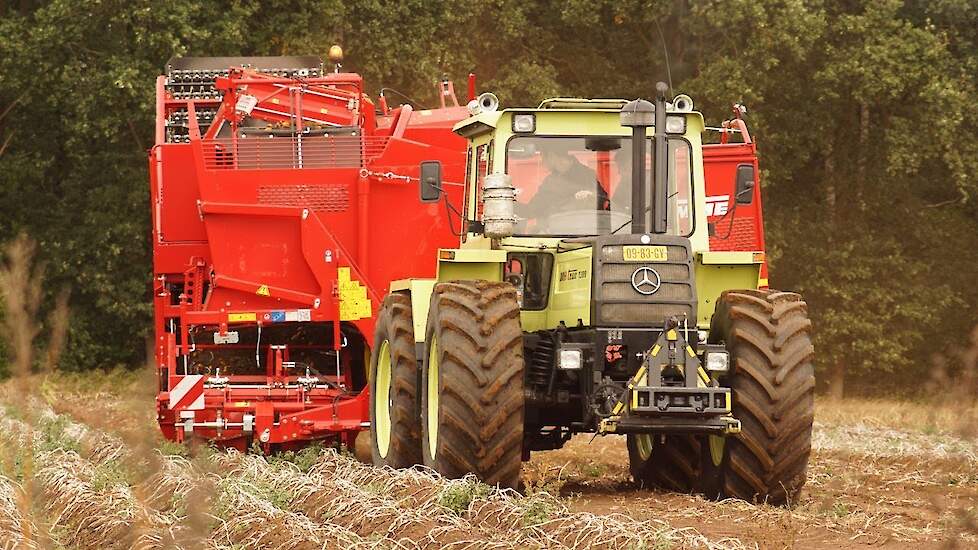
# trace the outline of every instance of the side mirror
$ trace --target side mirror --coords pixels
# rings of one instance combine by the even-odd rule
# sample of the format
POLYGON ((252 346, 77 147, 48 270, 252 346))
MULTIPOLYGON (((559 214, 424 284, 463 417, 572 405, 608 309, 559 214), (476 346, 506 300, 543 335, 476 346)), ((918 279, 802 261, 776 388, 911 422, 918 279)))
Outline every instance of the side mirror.
POLYGON ((755 183, 755 177, 754 166, 751 164, 741 164, 737 166, 735 186, 735 196, 737 204, 748 204, 752 203, 753 199, 755 183))
POLYGON ((442 190, 442 164, 438 161, 425 161, 420 164, 420 198, 421 202, 435 202, 440 198, 442 190))

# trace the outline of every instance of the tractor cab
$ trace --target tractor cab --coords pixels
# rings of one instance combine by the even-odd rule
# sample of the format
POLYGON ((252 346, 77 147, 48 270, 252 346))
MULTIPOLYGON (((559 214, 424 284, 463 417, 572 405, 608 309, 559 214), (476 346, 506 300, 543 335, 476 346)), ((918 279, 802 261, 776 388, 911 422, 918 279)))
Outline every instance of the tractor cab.
MULTIPOLYGON (((620 113, 626 102, 622 100, 573 100, 557 98, 545 101, 537 109, 508 109, 477 114, 455 126, 456 132, 468 138, 470 143, 465 216, 474 222, 464 238, 463 246, 476 246, 486 235, 477 230, 484 214, 481 207, 484 178, 489 174, 508 175, 515 191, 513 242, 538 243, 561 239, 632 233, 633 179, 636 162, 631 129, 621 126, 620 113)), ((667 142, 668 200, 670 204, 667 234, 692 238, 698 228, 702 234, 695 237, 702 247, 706 242, 706 219, 696 228, 694 200, 704 201, 700 137, 703 127, 702 115, 690 111, 670 114, 667 142)), ((652 126, 648 124, 642 151, 641 167, 646 177, 642 187, 642 196, 652 198, 652 174, 655 166, 652 142, 652 126)), ((644 216, 648 219, 652 210, 646 209, 644 216)))

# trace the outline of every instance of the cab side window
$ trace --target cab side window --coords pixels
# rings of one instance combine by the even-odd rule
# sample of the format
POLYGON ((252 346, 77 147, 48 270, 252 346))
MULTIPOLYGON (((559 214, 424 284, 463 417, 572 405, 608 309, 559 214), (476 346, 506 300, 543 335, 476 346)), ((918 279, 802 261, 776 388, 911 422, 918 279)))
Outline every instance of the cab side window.
POLYGON ((478 146, 475 151, 475 157, 474 161, 475 169, 475 202, 476 206, 475 219, 482 220, 483 210, 482 194, 484 179, 491 169, 491 148, 492 142, 489 143, 478 146))

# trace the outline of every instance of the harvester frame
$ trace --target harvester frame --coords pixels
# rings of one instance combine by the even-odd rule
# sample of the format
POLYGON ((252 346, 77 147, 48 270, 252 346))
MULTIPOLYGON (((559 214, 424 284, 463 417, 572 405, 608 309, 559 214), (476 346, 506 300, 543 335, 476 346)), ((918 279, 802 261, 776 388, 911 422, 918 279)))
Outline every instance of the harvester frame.
POLYGON ((438 83, 441 108, 418 111, 407 105, 390 108, 382 95, 376 103, 365 94, 361 76, 336 69, 328 72, 319 57, 307 57, 173 58, 157 81, 156 143, 149 153, 154 271, 155 360, 158 376, 157 417, 165 437, 178 441, 200 438, 242 450, 257 444, 267 451, 296 448, 314 441, 352 446, 357 435, 369 426, 367 376, 376 309, 391 280, 419 270, 434 275, 434 251, 452 242, 451 227, 436 215, 440 204, 423 211, 402 212, 402 205, 416 196, 418 162, 437 157, 447 178, 461 178, 465 142, 451 132, 452 125, 470 113, 456 101, 451 81, 438 83), (413 243, 418 256, 406 260, 400 257, 404 240, 413 243))

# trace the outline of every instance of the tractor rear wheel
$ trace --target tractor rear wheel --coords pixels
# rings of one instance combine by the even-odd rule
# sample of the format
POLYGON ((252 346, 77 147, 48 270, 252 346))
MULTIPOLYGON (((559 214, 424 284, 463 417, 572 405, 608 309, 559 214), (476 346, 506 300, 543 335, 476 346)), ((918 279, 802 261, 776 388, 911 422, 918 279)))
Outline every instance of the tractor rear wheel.
POLYGON ((699 474, 700 442, 695 436, 683 434, 670 435, 642 434, 628 434, 627 439, 630 472, 636 484, 644 488, 653 488, 682 493, 691 493, 694 489, 696 480, 699 474))
POLYGON ((417 367, 411 301, 408 296, 401 294, 390 294, 385 298, 378 316, 375 331, 375 342, 371 359, 370 397, 371 445, 373 463, 377 466, 389 466, 395 468, 407 468, 421 463, 420 420, 417 414, 417 367))
POLYGON ((487 484, 516 488, 520 480, 522 456, 524 412, 524 369, 522 336, 516 292, 510 284, 485 281, 454 281, 435 285, 428 316, 422 387, 422 443, 425 464, 446 477, 456 478, 472 472, 487 484))
POLYGON ((724 292, 719 299, 710 332, 710 340, 725 342, 730 358, 729 384, 732 389, 732 414, 742 422, 742 433, 726 438, 723 468, 724 495, 753 502, 765 502, 777 505, 792 504, 805 482, 811 447, 812 426, 814 417, 814 351, 810 335, 812 325, 807 313, 807 305, 798 294, 778 291, 742 290, 724 292))

